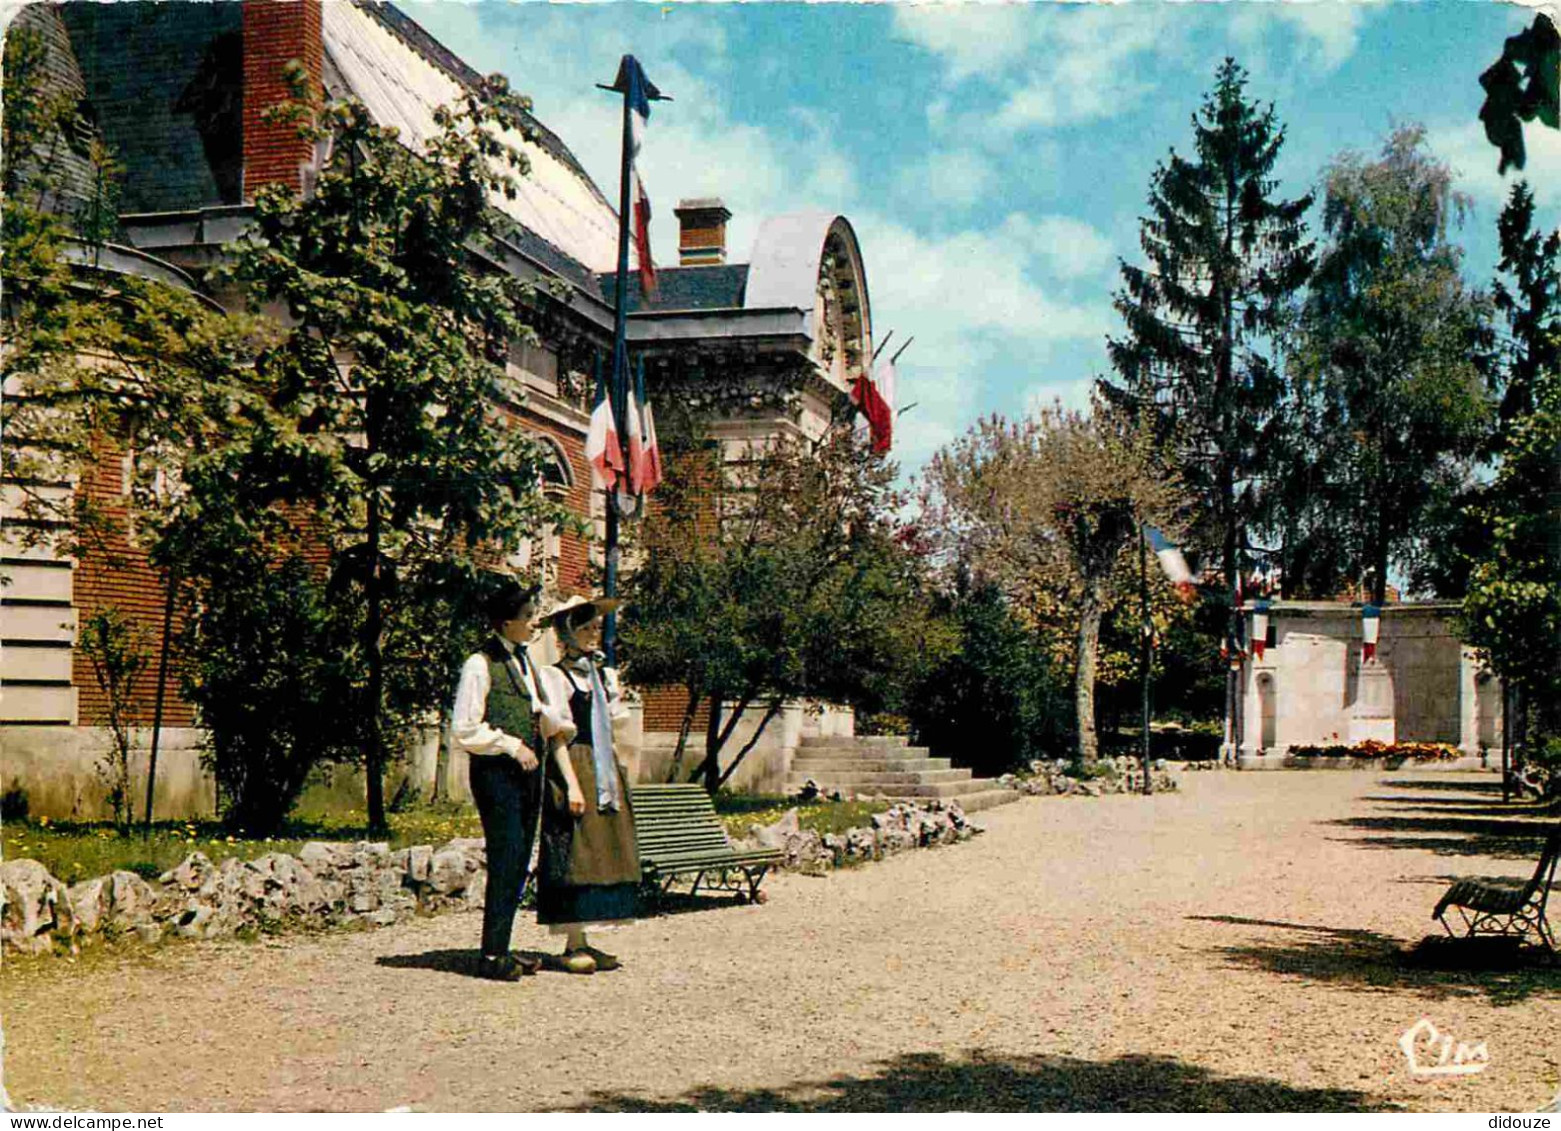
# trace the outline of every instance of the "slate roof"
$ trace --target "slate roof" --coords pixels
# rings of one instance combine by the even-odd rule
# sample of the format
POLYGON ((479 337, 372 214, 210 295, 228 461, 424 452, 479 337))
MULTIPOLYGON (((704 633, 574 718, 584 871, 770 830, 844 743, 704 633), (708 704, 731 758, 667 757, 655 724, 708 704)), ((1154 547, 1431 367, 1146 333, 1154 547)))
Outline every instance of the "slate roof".
POLYGON ((224 123, 241 115, 241 74, 223 74, 223 52, 236 46, 241 58, 241 5, 236 2, 186 3, 99 3, 76 0, 54 8, 69 34, 93 116, 116 161, 123 166, 120 208, 125 213, 177 211, 238 201, 242 155, 238 132, 224 123))
MULTIPOLYGON (((670 267, 658 269, 656 295, 648 304, 641 291, 638 273, 631 268, 628 278, 628 309, 629 313, 737 309, 743 308, 749 268, 747 264, 730 264, 717 266, 670 267)), ((597 276, 605 301, 610 305, 615 304, 616 280, 614 273, 602 273, 597 276)))
MULTIPOLYGON (((56 7, 85 82, 86 101, 116 159, 123 165, 121 212, 128 213, 180 212, 242 201, 242 5, 236 0, 212 0, 202 3, 155 3, 142 0, 111 4, 71 0, 56 7)), ((403 13, 379 0, 333 0, 323 10, 327 74, 363 102, 380 122, 397 127, 413 147, 433 131, 433 110, 482 77, 403 13)), ((543 266, 593 294, 598 293, 593 271, 609 267, 616 259, 617 214, 559 137, 533 117, 534 139, 508 138, 531 157, 532 174, 519 180, 517 200, 495 195, 494 206, 525 228, 512 242, 543 266)))

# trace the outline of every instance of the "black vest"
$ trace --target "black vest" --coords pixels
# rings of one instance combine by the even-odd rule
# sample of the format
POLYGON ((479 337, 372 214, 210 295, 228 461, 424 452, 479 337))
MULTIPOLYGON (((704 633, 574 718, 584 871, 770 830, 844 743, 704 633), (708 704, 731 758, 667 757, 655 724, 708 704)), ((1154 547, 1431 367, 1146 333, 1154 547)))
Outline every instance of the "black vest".
POLYGON ((510 663, 510 655, 497 637, 489 637, 480 650, 487 660, 489 668, 490 686, 485 705, 484 721, 495 728, 520 739, 529 746, 535 747, 536 730, 534 716, 535 710, 525 684, 516 673, 516 664, 510 663))

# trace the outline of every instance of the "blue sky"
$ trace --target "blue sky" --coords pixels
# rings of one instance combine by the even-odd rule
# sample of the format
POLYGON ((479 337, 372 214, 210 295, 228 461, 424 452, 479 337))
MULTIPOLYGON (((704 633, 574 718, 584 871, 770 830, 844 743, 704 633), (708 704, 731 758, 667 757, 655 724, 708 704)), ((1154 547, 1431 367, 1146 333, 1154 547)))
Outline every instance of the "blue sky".
MULTIPOLYGON (((507 73, 615 200, 620 108, 592 84, 611 80, 620 54, 632 51, 673 102, 656 104, 645 144, 643 172, 659 217, 653 233, 659 263, 676 262, 674 204, 683 197, 720 196, 731 210, 729 256, 744 261, 762 216, 800 208, 826 208, 850 217, 862 242, 876 333, 917 338, 901 364, 899 401, 916 406, 901 417, 895 452, 909 474, 984 413, 1017 414, 1055 397, 1081 404, 1093 375, 1106 371, 1105 336, 1119 329, 1111 304, 1120 256, 1138 263, 1137 226, 1155 162, 1190 145, 1190 119, 1222 58, 1231 54, 1249 70, 1251 95, 1274 104, 1289 132, 1280 171, 1281 191, 1292 198, 1311 189, 1328 158, 1346 148, 1374 151, 1394 123, 1424 123, 1436 153, 1454 166, 1476 207, 1461 233, 1471 279, 1487 280, 1494 262, 1494 223, 1506 190, 1478 124, 1479 74, 1499 53, 1503 39, 1532 21, 1532 9, 1493 3, 1207 3, 906 5, 898 4, 559 4, 407 0, 404 9, 477 69, 507 73)), ((1561 132, 1530 129, 1530 176, 1546 226, 1561 224, 1561 132)))

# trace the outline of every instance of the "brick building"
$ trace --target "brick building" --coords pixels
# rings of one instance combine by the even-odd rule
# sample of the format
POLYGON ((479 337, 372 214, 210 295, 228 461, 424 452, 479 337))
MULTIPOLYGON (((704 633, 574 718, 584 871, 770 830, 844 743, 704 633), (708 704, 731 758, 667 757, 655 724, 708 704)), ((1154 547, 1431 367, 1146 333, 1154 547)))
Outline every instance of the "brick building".
MULTIPOLYGON (((12 21, 43 33, 51 79, 74 96, 123 169, 118 239, 99 253, 98 268, 153 277, 230 307, 242 298, 204 282, 204 274, 246 225, 253 193, 278 182, 307 193, 326 153, 260 115, 288 94, 281 69, 295 59, 325 96, 354 98, 413 146, 435 130, 433 114, 480 77, 397 8, 368 0, 219 0, 198 4, 72 2, 24 7, 12 21)), ((694 390, 713 436, 728 459, 782 431, 817 435, 871 357, 872 328, 862 256, 848 220, 825 212, 766 218, 746 262, 729 261, 721 200, 682 202, 679 266, 663 268, 653 302, 634 289, 628 297, 630 349, 646 359, 649 389, 694 390), (782 383, 800 393, 782 406, 762 394, 782 383)), ((557 455, 547 483, 575 513, 601 523, 603 503, 583 454, 594 363, 611 345, 618 217, 559 136, 537 121, 534 139, 509 138, 531 161, 516 199, 492 198, 516 225, 495 266, 543 286, 528 317, 541 344, 513 344, 505 364, 511 393, 503 406, 511 425, 545 437, 557 455)), ((35 813, 88 816, 101 812, 102 788, 92 771, 105 741, 101 696, 74 639, 79 621, 108 606, 132 614, 156 638, 162 628, 163 580, 133 554, 76 560, 21 546, 15 528, 0 534, 0 566, 7 582, 0 604, 0 789, 23 787, 35 813)), ((160 741, 157 811, 164 816, 210 810, 214 797, 198 766, 195 720, 173 694, 160 741)), ((514 564, 540 570, 555 593, 579 592, 590 585, 593 545, 567 534, 543 534, 514 564)), ((120 458, 109 452, 82 488, 111 509, 126 489, 120 458)), ((644 695, 646 744, 677 725, 676 697, 650 689, 644 695)), ((799 707, 777 729, 776 743, 794 745, 802 729, 849 728, 849 715, 804 716, 799 707)), ((436 763, 431 747, 412 759, 413 773, 429 779, 436 763)), ((743 775, 771 777, 785 768, 757 756, 743 775)), ((143 720, 150 720, 151 681, 139 686, 143 720)), ((465 772, 451 764, 445 785, 459 793, 465 772)), ((67 190, 84 173, 67 169, 67 190)))

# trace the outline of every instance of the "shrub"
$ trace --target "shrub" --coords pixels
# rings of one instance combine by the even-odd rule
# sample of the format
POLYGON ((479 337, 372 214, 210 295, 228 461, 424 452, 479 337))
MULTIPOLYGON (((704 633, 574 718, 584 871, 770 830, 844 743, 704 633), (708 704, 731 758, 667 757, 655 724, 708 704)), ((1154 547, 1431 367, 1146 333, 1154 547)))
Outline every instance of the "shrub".
POLYGON ((206 736, 205 764, 216 776, 226 826, 255 836, 276 832, 299 796, 310 770, 325 760, 350 760, 358 756, 357 733, 364 711, 352 709, 363 696, 351 677, 355 643, 337 602, 300 554, 275 563, 264 554, 237 552, 206 580, 198 609, 180 640, 187 661, 184 685, 186 699, 197 707, 206 736))
POLYGON ((955 597, 950 613, 959 630, 957 651, 933 669, 907 697, 905 708, 916 741, 985 777, 1073 749, 1073 711, 1066 673, 1058 673, 1035 634, 1020 624, 994 587, 955 597))

